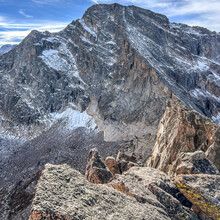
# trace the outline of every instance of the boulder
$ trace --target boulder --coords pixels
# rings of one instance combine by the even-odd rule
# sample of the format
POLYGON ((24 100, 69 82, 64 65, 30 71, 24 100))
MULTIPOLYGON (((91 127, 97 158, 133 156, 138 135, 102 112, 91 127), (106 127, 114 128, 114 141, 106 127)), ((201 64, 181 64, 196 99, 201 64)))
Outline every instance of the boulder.
POLYGON ((87 180, 92 183, 101 184, 109 182, 113 176, 112 174, 106 166, 103 159, 101 157, 98 152, 97 148, 94 148, 90 150, 87 161, 86 170, 85 175, 87 180))
POLYGON ((91 219, 116 219, 120 220, 129 219, 141 220, 145 219, 164 220, 170 220, 170 218, 164 210, 162 206, 156 200, 155 196, 151 193, 152 198, 148 197, 150 199, 144 203, 139 202, 134 198, 118 191, 113 188, 103 184, 93 184, 87 181, 81 173, 71 168, 67 165, 55 165, 47 164, 37 185, 35 198, 32 205, 31 214, 29 220, 44 219, 63 219, 61 220, 84 219, 88 220, 91 219))
POLYGON ((138 162, 137 164, 137 160, 135 156, 135 155, 132 154, 132 155, 127 154, 124 152, 119 151, 117 155, 116 160, 117 161, 120 172, 121 173, 122 173, 128 170, 132 167, 137 166, 139 166, 138 162))
POLYGON ((113 175, 118 174, 120 174, 120 172, 117 161, 116 162, 115 158, 111 157, 107 157, 105 160, 105 163, 108 168, 113 175))
POLYGON ((209 160, 206 157, 205 153, 202 151, 195 151, 197 152, 180 153, 179 157, 177 159, 173 164, 171 171, 177 175, 182 174, 197 174, 201 173, 208 174, 218 174, 219 172, 215 165, 209 160))

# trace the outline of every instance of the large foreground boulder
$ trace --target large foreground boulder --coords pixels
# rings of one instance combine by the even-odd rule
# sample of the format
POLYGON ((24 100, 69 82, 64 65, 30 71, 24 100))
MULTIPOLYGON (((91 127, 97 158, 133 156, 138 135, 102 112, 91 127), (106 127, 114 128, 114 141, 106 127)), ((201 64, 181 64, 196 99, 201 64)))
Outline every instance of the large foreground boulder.
POLYGON ((175 178, 175 182, 177 185, 179 189, 185 196, 187 198, 191 201, 193 205, 193 209, 201 218, 206 219, 209 217, 215 220, 219 220, 220 218, 220 184, 219 186, 220 180, 220 175, 193 174, 195 175, 180 175, 176 177, 175 178))
POLYGON ((100 219, 104 220, 111 219, 123 220, 127 219, 144 220, 166 220, 171 219, 179 220, 183 219, 198 220, 197 216, 190 210, 191 204, 178 190, 171 178, 162 172, 152 168, 134 167, 122 175, 118 175, 118 179, 114 179, 111 183, 105 184, 95 184, 88 182, 81 173, 71 168, 67 165, 55 165, 47 164, 39 181, 36 190, 36 194, 32 206, 30 220, 52 219, 65 220, 100 219))
POLYGON ((152 195, 152 202, 150 202, 150 196, 145 203, 138 202, 135 198, 119 192, 113 188, 106 185, 97 184, 93 184, 87 181, 81 173, 71 168, 67 165, 55 165, 47 164, 39 181, 37 186, 36 193, 32 206, 31 214, 29 220, 52 219, 72 220, 91 219, 113 219, 122 220, 129 219, 146 220, 150 219, 157 220, 166 220, 170 219, 166 212, 164 210, 162 205, 158 205, 159 203, 156 199, 156 197, 152 195))

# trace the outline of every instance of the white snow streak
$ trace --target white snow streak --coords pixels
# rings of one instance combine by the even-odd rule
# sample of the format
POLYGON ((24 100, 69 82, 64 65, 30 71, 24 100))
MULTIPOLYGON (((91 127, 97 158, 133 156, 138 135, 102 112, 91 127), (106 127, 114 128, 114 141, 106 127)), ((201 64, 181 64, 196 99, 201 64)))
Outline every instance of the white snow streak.
POLYGON ((93 118, 86 113, 86 111, 82 112, 82 113, 69 107, 64 111, 61 113, 51 113, 50 116, 52 121, 55 122, 61 119, 65 119, 65 120, 67 124, 66 129, 71 130, 73 130, 77 128, 82 127, 93 130, 97 127, 93 118))
POLYGON ((79 19, 79 21, 84 29, 89 33, 95 37, 97 37, 96 33, 89 27, 86 25, 83 19, 79 19))
POLYGON ((220 125, 220 112, 218 112, 218 115, 214 116, 212 116, 212 120, 216 122, 216 123, 220 125))

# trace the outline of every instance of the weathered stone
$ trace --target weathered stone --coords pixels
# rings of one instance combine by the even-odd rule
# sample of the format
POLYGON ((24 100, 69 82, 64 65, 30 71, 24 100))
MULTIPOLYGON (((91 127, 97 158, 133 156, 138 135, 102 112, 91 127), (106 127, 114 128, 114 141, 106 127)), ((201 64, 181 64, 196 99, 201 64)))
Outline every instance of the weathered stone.
POLYGON ((197 174, 201 173, 206 174, 218 174, 219 172, 215 165, 210 161, 206 158, 205 153, 202 151, 197 151, 193 152, 185 153, 180 153, 177 159, 170 168, 171 169, 171 173, 175 173, 176 175, 183 174, 197 174))
POLYGON ((120 174, 120 172, 117 161, 116 162, 115 158, 111 157, 107 157, 105 160, 105 163, 108 168, 113 175, 116 174, 120 174))
POLYGON ((173 181, 171 177, 160 171, 149 167, 133 167, 122 175, 118 176, 118 178, 107 184, 119 191, 129 196, 134 198, 141 203, 148 204, 148 203, 156 206, 157 207, 161 207, 168 215, 172 219, 176 219, 180 220, 185 219, 192 219, 190 220, 198 219, 196 215, 190 210, 191 204, 179 191, 173 181))
POLYGON ((97 148, 94 148, 90 150, 87 161, 86 170, 85 175, 87 180, 92 183, 101 184, 109 182, 113 176, 112 174, 106 166, 103 159, 101 157, 98 152, 97 148))
POLYGON ((29 220, 39 220, 46 219, 50 220, 48 219, 53 220, 73 220, 73 218, 71 217, 64 216, 57 213, 54 213, 51 209, 50 211, 46 210, 44 211, 46 212, 35 211, 31 212, 31 214, 29 220))
MULTIPOLYGON (((183 155, 184 153, 187 161, 186 157, 191 157, 191 163, 194 163, 194 168, 184 167, 178 167, 178 173, 187 172, 216 173, 216 168, 211 169, 212 165, 209 161, 210 160, 214 165, 219 166, 217 156, 219 154, 217 150, 217 146, 219 142, 219 137, 218 133, 219 126, 197 112, 187 107, 181 103, 182 102, 173 96, 172 100, 168 101, 166 110, 159 124, 156 142, 154 146, 152 156, 148 160, 147 165, 158 169, 170 174, 175 175, 177 171, 177 167, 181 161, 185 159, 183 155), (209 151, 209 159, 208 161, 203 153, 199 153, 185 154, 188 152, 193 152, 200 150, 204 152, 209 151), (195 157, 199 155, 203 157, 200 164, 199 158, 195 157)), ((190 164, 186 165, 190 167, 190 164)))
POLYGON ((138 166, 141 165, 137 163, 137 159, 136 158, 133 154, 131 155, 128 154, 124 152, 123 154, 120 150, 117 155, 116 160, 117 161, 120 173, 122 173, 130 169, 130 168, 136 166, 138 166))
POLYGON ((191 175, 180 175, 176 177, 175 178, 175 182, 180 191, 184 194, 186 198, 190 200, 194 206, 194 209, 200 216, 204 218, 204 215, 211 218, 212 219, 216 220, 220 219, 220 184, 219 186, 220 179, 220 175, 214 175, 198 174, 195 174, 191 175))
POLYGON ((220 172, 220 158, 219 160, 220 156, 220 129, 219 127, 215 134, 215 142, 210 146, 206 152, 206 154, 207 158, 213 162, 220 172))
MULTIPOLYGON (((93 184, 87 181, 82 174, 66 165, 53 165, 47 164, 39 181, 37 186, 36 193, 32 206, 30 220, 39 219, 43 218, 44 219, 61 219, 65 220, 74 219, 117 219, 121 220, 128 219, 134 219, 141 220, 145 219, 166 220, 170 219, 169 217, 163 209, 161 205, 157 206, 158 203, 144 203, 138 202, 135 198, 117 191, 111 187, 102 184, 93 184), (65 180, 69 178, 69 183, 65 180)), ((151 199, 157 201, 154 197, 151 199)))

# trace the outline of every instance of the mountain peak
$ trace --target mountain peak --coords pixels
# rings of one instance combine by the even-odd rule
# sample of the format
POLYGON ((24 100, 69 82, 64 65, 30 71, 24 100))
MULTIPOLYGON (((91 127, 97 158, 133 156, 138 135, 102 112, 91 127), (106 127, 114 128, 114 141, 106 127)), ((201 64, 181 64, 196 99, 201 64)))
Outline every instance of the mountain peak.
MULTIPOLYGON (((105 5, 99 4, 89 8, 81 18, 72 22, 63 30, 57 33, 32 31, 14 50, 0 57, 0 154, 1 168, 0 177, 0 198, 3 202, 0 208, 0 219, 26 219, 34 193, 34 187, 46 163, 59 164, 66 163, 83 172, 86 164, 86 156, 90 148, 98 147, 101 156, 115 156, 120 148, 117 159, 113 159, 121 173, 131 166, 143 166, 149 158, 152 167, 159 168, 171 175, 175 172, 201 172, 215 170, 219 167, 218 160, 219 144, 218 146, 219 128, 217 124, 220 120, 220 35, 206 29, 169 22, 166 16, 133 6, 122 6, 118 4, 105 5), (173 97, 179 102, 170 102, 173 97), (202 166, 209 164, 208 170, 202 166), (190 152, 199 150, 205 152, 190 152), (185 164, 185 159, 191 163, 185 164)), ((118 181, 114 188, 120 189, 138 203, 145 200, 118 181)), ((66 176, 64 180, 67 186, 72 180, 66 176)), ((93 166, 101 176, 103 171, 93 166)), ((165 206, 175 218, 170 207, 165 206)))

